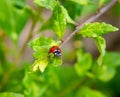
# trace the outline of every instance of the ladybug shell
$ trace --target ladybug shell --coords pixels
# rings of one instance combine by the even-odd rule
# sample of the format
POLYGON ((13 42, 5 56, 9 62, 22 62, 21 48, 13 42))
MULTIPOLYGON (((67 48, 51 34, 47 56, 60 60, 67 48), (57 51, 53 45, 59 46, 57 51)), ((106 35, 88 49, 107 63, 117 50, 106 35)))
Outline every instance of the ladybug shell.
POLYGON ((58 46, 54 46, 50 48, 49 53, 53 53, 55 57, 56 56, 61 56, 61 50, 58 46))

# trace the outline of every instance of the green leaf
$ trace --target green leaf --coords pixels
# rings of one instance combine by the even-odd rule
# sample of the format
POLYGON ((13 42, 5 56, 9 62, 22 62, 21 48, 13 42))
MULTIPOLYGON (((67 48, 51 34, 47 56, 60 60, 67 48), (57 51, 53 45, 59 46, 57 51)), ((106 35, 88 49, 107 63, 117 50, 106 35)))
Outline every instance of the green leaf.
POLYGON ((24 97, 24 95, 18 93, 6 92, 2 92, 4 93, 0 93, 0 97, 24 97))
POLYGON ((90 54, 86 53, 84 54, 82 50, 78 50, 77 53, 77 59, 78 57, 77 62, 74 66, 74 67, 78 75, 83 76, 86 74, 87 74, 87 73, 90 68, 92 64, 92 58, 90 54))
POLYGON ((55 0, 34 0, 35 3, 40 6, 44 7, 48 9, 53 10, 57 3, 57 1, 55 0))
POLYGON ((44 49, 49 50, 50 48, 50 47, 54 46, 58 46, 60 43, 60 41, 55 41, 52 39, 48 37, 39 37, 41 38, 37 38, 30 42, 29 44, 34 51, 39 51, 40 49, 44 49))
POLYGON ((48 60, 47 56, 42 57, 44 58, 40 58, 36 60, 35 61, 33 65, 33 70, 34 72, 38 70, 38 68, 41 72, 45 72, 44 71, 48 64, 48 60))
POLYGON ((95 38, 94 37, 95 43, 100 53, 100 55, 97 62, 98 62, 99 65, 103 64, 102 63, 103 57, 105 54, 106 44, 105 39, 100 36, 95 38))
POLYGON ((0 6, 0 29, 4 30, 2 31, 4 32, 15 42, 17 41, 18 37, 20 34, 20 33, 25 25, 28 19, 29 14, 28 13, 26 10, 26 7, 25 0, 21 0, 18 4, 18 1, 14 0, 11 1, 7 0, 2 0, 0 4, 1 8, 0 6), (8 18, 9 16, 9 20, 8 18))
POLYGON ((103 23, 105 22, 101 23, 96 22, 94 23, 89 23, 84 25, 82 29, 81 29, 79 33, 84 37, 97 37, 102 35, 105 34, 115 31, 116 31, 119 29, 109 24, 103 23))
POLYGON ((106 45, 104 38, 101 37, 101 35, 106 34, 110 32, 116 31, 119 29, 117 28, 112 26, 112 25, 104 23, 100 23, 97 22, 93 23, 89 23, 83 26, 83 27, 80 31, 79 33, 82 34, 83 37, 87 37, 94 38, 95 42, 95 44, 96 44, 98 49, 100 53, 100 55, 98 59, 98 64, 101 65, 102 64, 103 56, 105 55, 105 51, 106 45))
POLYGON ((36 59, 32 67, 33 72, 34 71, 37 71, 39 69, 42 73, 44 71, 48 64, 52 65, 51 64, 57 65, 56 66, 60 64, 61 66, 62 62, 61 58, 53 56, 53 53, 52 56, 54 57, 50 57, 51 54, 49 54, 49 49, 53 46, 58 46, 60 43, 60 41, 54 41, 53 39, 46 37, 39 37, 41 38, 37 38, 30 42, 29 44, 34 51, 35 51, 34 56, 35 60, 36 59))
POLYGON ((61 57, 54 56, 53 54, 49 54, 49 64, 54 66, 58 66, 62 65, 62 61, 61 57))
POLYGON ((43 77, 42 74, 39 72, 28 73, 28 71, 26 71, 25 74, 25 76, 23 80, 23 84, 25 89, 24 90, 25 97, 42 97, 43 95, 44 94, 45 94, 48 88, 47 89, 48 83, 44 83, 45 81, 44 75, 43 77))
POLYGON ((76 20, 77 17, 80 16, 83 8, 83 6, 74 2, 68 1, 64 1, 63 3, 65 8, 66 8, 69 14, 72 19, 76 20))
POLYGON ((72 20, 67 11, 62 5, 61 7, 63 12, 67 21, 67 23, 75 24, 75 21, 72 20))
POLYGON ((87 87, 84 87, 77 92, 77 96, 75 97, 106 97, 104 94, 99 91, 95 90, 93 90, 87 87))
POLYGON ((62 37, 65 31, 66 27, 66 18, 61 6, 59 4, 54 8, 52 18, 53 22, 53 26, 52 24, 53 28, 53 29, 56 35, 61 39, 62 39, 62 37))
POLYGON ((53 29, 56 35, 57 35, 61 40, 65 32, 67 22, 70 23, 75 24, 75 23, 70 17, 68 14, 67 10, 62 6, 59 4, 57 4, 54 9, 53 12, 52 19, 53 21, 52 22, 53 26, 52 24, 53 28, 53 29))

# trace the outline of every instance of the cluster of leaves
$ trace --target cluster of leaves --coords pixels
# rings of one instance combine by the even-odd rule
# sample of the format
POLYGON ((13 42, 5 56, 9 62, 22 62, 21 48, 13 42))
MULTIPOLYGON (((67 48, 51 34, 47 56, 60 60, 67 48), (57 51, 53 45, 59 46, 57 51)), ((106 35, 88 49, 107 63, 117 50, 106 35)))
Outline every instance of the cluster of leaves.
MULTIPOLYGON (((37 17, 39 22, 40 17, 37 16, 37 11, 31 8, 26 4, 25 0, 2 0, 0 3, 0 97, 107 97, 103 93, 107 94, 109 92, 110 94, 107 96, 112 95, 111 93, 109 91, 113 91, 113 86, 108 84, 119 83, 119 82, 118 75, 115 81, 112 80, 117 72, 116 68, 117 69, 120 64, 120 53, 108 52, 107 51, 105 55, 105 50, 106 46, 104 38, 101 35, 118 30, 118 28, 112 26, 112 25, 104 23, 97 23, 99 22, 85 24, 82 28, 77 34, 89 38, 93 38, 98 49, 100 53, 98 60, 94 60, 90 54, 86 52, 79 48, 80 49, 75 50, 76 54, 77 61, 71 66, 64 66, 66 65, 58 66, 62 64, 62 57, 55 57, 54 54, 50 54, 49 51, 52 46, 59 46, 61 42, 48 37, 40 37, 33 40, 29 44, 34 51, 35 51, 33 55, 36 60, 32 66, 32 70, 37 72, 31 72, 29 66, 31 63, 22 62, 20 63, 24 66, 18 67, 16 61, 11 62, 7 59, 8 49, 6 45, 5 47, 4 39, 2 35, 3 33, 6 35, 16 43, 19 39, 21 32, 31 15, 35 15, 32 17, 32 21, 34 24, 36 19, 33 17, 37 17), (108 90, 104 85, 105 84, 111 88, 108 90), (108 83, 111 79, 112 83, 108 83), (102 91, 98 91, 101 89, 102 87, 102 91), (42 71, 40 72, 36 70, 42 71), (8 18, 9 15, 9 20, 8 18)), ((85 16, 91 13, 96 11, 98 7, 100 7, 111 0, 53 0, 33 0, 40 8, 40 10, 44 8, 48 9, 48 10, 52 11, 52 15, 48 21, 42 24, 40 31, 48 29, 48 28, 53 29, 54 33, 57 37, 57 40, 63 38, 67 25, 67 23, 74 25, 76 24, 74 20, 81 16, 85 16)), ((114 89, 119 92, 119 84, 114 89)), ((14 57, 13 52, 8 53, 12 53, 10 57, 14 57)), ((15 59, 19 58, 21 56, 15 56, 15 59)), ((12 51, 13 47, 12 49, 8 51, 12 51)))
POLYGON ((40 37, 42 38, 38 38, 34 40, 30 43, 30 45, 34 51, 35 51, 34 56, 36 60, 33 65, 33 71, 39 70, 37 69, 39 68, 41 72, 43 72, 45 68, 46 68, 48 64, 56 66, 63 64, 62 63, 61 57, 55 57, 54 54, 50 53, 52 54, 49 53, 50 48, 54 46, 58 46, 60 43, 60 41, 54 41, 53 39, 45 37, 40 37))
MULTIPOLYGON (((57 38, 62 39, 63 36, 65 32, 66 27, 66 23, 70 23, 75 24, 75 23, 70 17, 67 11, 64 7, 65 6, 60 5, 60 3, 58 1, 54 0, 50 1, 44 0, 45 1, 35 0, 35 3, 38 4, 38 5, 46 8, 52 10, 53 14, 52 15, 52 23, 51 23, 53 27, 54 33, 59 37, 57 38)), ((98 49, 100 53, 100 55, 98 59, 98 64, 100 65, 102 64, 103 56, 105 55, 105 51, 106 45, 104 38, 103 39, 101 35, 106 34, 110 32, 116 31, 119 29, 117 28, 112 26, 112 25, 104 23, 100 23, 96 22, 97 23, 89 23, 84 25, 82 29, 81 29, 79 33, 84 37, 93 38, 98 49)), ((37 39, 36 41, 36 39, 30 44, 34 51, 36 51, 37 56, 33 56, 37 59, 33 65, 33 70, 36 71, 38 66, 39 66, 40 70, 41 71, 43 72, 49 62, 47 61, 51 60, 47 58, 50 47, 55 46, 56 44, 51 43, 51 39, 46 39, 48 40, 41 38, 37 39), (36 50, 36 47, 37 45, 37 48, 43 46, 42 48, 39 48, 39 50, 36 50), (46 47, 46 43, 45 45, 46 42, 48 46, 49 45, 54 44, 51 46, 46 47), (46 48, 44 47, 48 48, 47 50, 43 49, 46 48), (44 54, 42 53, 40 52, 44 52, 44 54), (50 41, 50 43, 47 43, 48 42, 50 41), (45 41, 45 43, 44 43, 43 41, 45 41), (39 58, 38 56, 39 53, 39 58), (39 65, 41 64, 42 66, 39 65), (40 40, 44 40, 42 41, 40 40), (43 61, 44 59, 44 63, 43 61)), ((55 59, 56 63, 54 63, 56 64, 60 64, 62 62, 60 61, 61 60, 57 61, 56 60, 56 59, 54 56, 52 59, 53 62, 55 59), (57 63, 58 62, 61 62, 59 63, 57 63)), ((86 1, 82 1, 78 3, 83 4, 90 3, 86 1)), ((76 2, 78 1, 70 0, 76 2)), ((57 45, 58 46, 58 43, 57 45)))

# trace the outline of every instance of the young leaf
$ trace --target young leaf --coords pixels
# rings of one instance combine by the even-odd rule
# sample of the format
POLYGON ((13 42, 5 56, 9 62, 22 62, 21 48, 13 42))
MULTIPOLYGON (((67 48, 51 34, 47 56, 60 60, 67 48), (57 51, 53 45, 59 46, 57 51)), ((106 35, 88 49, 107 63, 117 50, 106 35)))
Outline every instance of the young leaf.
POLYGON ((33 71, 37 71, 39 69, 42 73, 44 71, 48 64, 47 56, 45 56, 45 57, 37 59, 34 63, 33 66, 33 71))
POLYGON ((37 38, 31 42, 29 44, 34 51, 35 51, 34 56, 35 60, 36 59, 33 65, 33 66, 32 70, 35 71, 39 70, 38 69, 42 72, 44 71, 48 64, 53 64, 53 62, 55 66, 56 65, 60 64, 61 66, 62 62, 61 58, 57 57, 59 58, 55 57, 54 54, 52 54, 54 57, 51 58, 49 54, 49 49, 53 46, 57 46, 61 43, 58 41, 54 41, 53 39, 46 37, 39 37, 41 38, 37 38), (52 63, 51 61, 52 59, 52 63))
POLYGON ((104 38, 101 37, 101 35, 109 33, 113 31, 117 31, 119 29, 117 28, 112 26, 112 25, 104 23, 100 23, 96 22, 94 23, 89 23, 83 26, 83 27, 80 31, 80 35, 81 33, 83 37, 87 37, 94 38, 96 44, 98 49, 100 52, 101 53, 98 59, 98 64, 101 65, 104 54, 105 56, 105 52, 106 44, 104 38))
POLYGON ((97 62, 98 62, 99 65, 103 64, 102 63, 103 57, 105 55, 105 51, 106 45, 105 39, 100 36, 95 38, 94 37, 95 43, 100 53, 100 55, 97 62))
POLYGON ((48 37, 39 37, 41 38, 37 38, 30 42, 29 44, 34 51, 39 51, 41 49, 45 49, 49 50, 50 47, 54 46, 58 46, 60 43, 60 41, 55 41, 52 39, 48 37))
POLYGON ((77 62, 74 66, 75 69, 78 74, 78 75, 83 76, 86 74, 87 74, 87 73, 90 68, 92 64, 92 60, 91 55, 86 53, 85 55, 82 50, 78 50, 77 53, 77 59, 78 57, 77 62))
POLYGON ((79 33, 84 37, 97 37, 102 35, 105 34, 115 31, 116 31, 119 29, 109 24, 103 23, 105 22, 101 23, 96 22, 94 23, 89 23, 84 25, 82 29, 81 29, 79 33))
POLYGON ((62 6, 59 4, 57 4, 54 9, 53 12, 52 18, 53 22, 53 26, 52 24, 53 28, 53 29, 57 36, 58 36, 61 40, 63 36, 65 31, 67 22, 70 23, 75 24, 75 23, 70 17, 68 14, 67 10, 62 6))
POLYGON ((53 29, 57 36, 61 39, 62 39, 62 37, 65 31, 66 27, 66 18, 61 6, 59 4, 54 8, 53 13, 52 19, 53 21, 53 29))
POLYGON ((35 3, 40 6, 44 7, 48 9, 53 10, 56 5, 57 1, 55 0, 34 0, 35 3))

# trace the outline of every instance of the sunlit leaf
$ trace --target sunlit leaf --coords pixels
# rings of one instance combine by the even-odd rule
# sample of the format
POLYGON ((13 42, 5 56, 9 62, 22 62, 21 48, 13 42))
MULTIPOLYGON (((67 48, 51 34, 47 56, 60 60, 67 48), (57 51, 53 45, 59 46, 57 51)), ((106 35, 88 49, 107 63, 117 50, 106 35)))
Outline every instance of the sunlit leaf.
POLYGON ((35 61, 33 65, 33 71, 37 71, 38 69, 42 72, 44 72, 44 71, 48 64, 48 58, 46 56, 42 58, 40 58, 36 60, 35 61))
POLYGON ((61 40, 65 32, 67 22, 68 23, 70 23, 75 24, 75 23, 70 17, 67 11, 64 7, 59 4, 57 4, 54 9, 53 12, 52 19, 53 21, 52 22, 53 26, 52 24, 53 28, 53 29, 56 35, 57 35, 61 40))
POLYGON ((60 43, 60 41, 56 41, 51 38, 45 37, 39 37, 41 38, 37 38, 30 42, 29 44, 34 51, 35 51, 34 54, 35 61, 32 67, 33 72, 34 71, 37 71, 39 69, 42 73, 44 71, 48 64, 51 64, 49 65, 53 64, 55 66, 63 64, 62 63, 62 61, 60 57, 53 56, 55 55, 53 54, 52 53, 53 57, 50 57, 51 53, 50 55, 49 51, 52 46, 58 46, 60 43))
POLYGON ((66 18, 61 6, 59 4, 54 8, 52 17, 53 23, 53 29, 56 35, 61 39, 62 39, 62 37, 64 34, 66 27, 66 18))
POLYGON ((82 29, 81 29, 79 33, 84 37, 97 37, 102 35, 105 34, 116 31, 119 29, 109 24, 103 23, 105 22, 101 23, 96 22, 94 23, 89 23, 84 25, 82 29))
POLYGON ((49 50, 50 47, 54 46, 58 46, 60 43, 60 41, 55 41, 51 38, 47 37, 39 37, 41 38, 37 38, 30 42, 29 44, 34 51, 39 51, 39 49, 45 49, 49 50))
POLYGON ((103 56, 105 55, 105 51, 106 45, 104 38, 101 37, 101 35, 106 34, 111 32, 116 31, 119 29, 109 24, 104 23, 100 23, 96 22, 94 23, 89 23, 84 25, 82 29, 81 29, 79 33, 82 34, 83 37, 87 37, 94 38, 95 42, 100 53, 100 55, 98 59, 98 64, 101 65, 102 64, 103 56))

